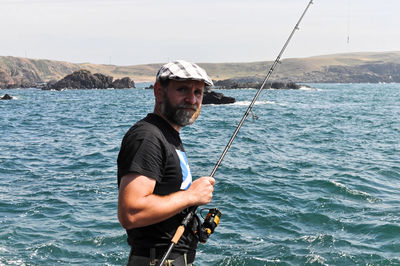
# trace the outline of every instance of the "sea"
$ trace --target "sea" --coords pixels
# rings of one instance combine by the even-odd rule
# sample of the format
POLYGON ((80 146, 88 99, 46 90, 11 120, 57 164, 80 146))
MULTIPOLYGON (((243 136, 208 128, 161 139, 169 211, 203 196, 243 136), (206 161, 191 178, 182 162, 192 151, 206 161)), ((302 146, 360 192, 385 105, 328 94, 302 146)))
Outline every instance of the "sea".
MULTIPOLYGON (((219 225, 206 243, 199 245, 195 265, 400 265, 400 84, 308 84, 300 90, 266 90, 262 93, 215 174, 216 183, 213 199, 209 205, 198 208, 205 214, 209 208, 220 208, 222 215, 219 225)), ((117 169, 116 162, 122 138, 131 125, 153 110, 154 102, 153 91, 142 88, 147 84, 138 84, 136 89, 112 90, 79 90, 47 91, 36 89, 22 89, 0 90, 0 97, 6 93, 16 98, 9 101, 0 101, 0 265, 126 265, 129 250, 126 233, 117 220, 117 169)), ((183 129, 181 134, 194 178, 209 175, 255 94, 256 89, 216 90, 237 99, 236 103, 225 105, 205 105, 196 123, 183 129)))

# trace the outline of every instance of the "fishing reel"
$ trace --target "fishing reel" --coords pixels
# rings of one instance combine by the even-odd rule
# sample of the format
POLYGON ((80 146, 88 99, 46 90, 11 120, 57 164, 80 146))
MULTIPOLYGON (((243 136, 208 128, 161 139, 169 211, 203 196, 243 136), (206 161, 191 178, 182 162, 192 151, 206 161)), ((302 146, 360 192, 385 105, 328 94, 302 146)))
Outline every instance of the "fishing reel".
MULTIPOLYGON (((205 244, 209 237, 214 231, 217 226, 218 226, 222 213, 219 209, 215 208, 211 208, 213 209, 209 209, 209 211, 204 220, 203 224, 200 225, 198 230, 197 233, 200 243, 201 243, 205 244)), ((201 210, 200 213, 201 215, 201 210)))

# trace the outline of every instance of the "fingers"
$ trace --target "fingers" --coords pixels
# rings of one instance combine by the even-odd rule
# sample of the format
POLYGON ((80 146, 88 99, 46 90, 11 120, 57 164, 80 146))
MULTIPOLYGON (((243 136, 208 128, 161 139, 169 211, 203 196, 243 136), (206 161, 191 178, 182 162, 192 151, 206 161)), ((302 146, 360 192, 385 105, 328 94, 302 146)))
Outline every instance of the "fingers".
POLYGON ((189 189, 193 194, 191 195, 195 195, 195 205, 203 205, 209 203, 211 200, 213 195, 215 179, 213 177, 205 176, 199 178, 193 182, 189 189))
POLYGON ((213 185, 215 184, 215 179, 213 177, 209 177, 210 184, 213 185))
POLYGON ((213 186, 215 183, 215 179, 212 177, 207 176, 202 178, 206 179, 205 180, 205 184, 206 192, 203 196, 202 199, 203 200, 202 204, 208 204, 211 200, 213 196, 214 187, 213 186))
POLYGON ((202 176, 204 177, 200 177, 199 180, 204 179, 208 181, 211 185, 214 185, 215 183, 215 179, 213 177, 207 176, 202 176))

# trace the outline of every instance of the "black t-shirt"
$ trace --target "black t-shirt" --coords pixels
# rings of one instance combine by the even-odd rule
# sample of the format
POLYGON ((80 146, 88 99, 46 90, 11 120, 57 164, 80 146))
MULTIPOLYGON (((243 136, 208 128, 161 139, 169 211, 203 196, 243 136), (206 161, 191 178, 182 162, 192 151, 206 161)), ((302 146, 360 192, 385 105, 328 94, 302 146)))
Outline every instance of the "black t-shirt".
MULTIPOLYGON (((186 189, 191 185, 192 178, 182 143, 178 132, 167 122, 162 118, 154 114, 148 114, 145 118, 140 121, 130 128, 123 138, 120 151, 118 157, 118 187, 123 176, 129 173, 135 172, 156 180, 156 184, 153 193, 159 195, 167 195, 182 189, 186 189)), ((147 248, 156 247, 163 247, 167 248, 176 230, 187 212, 186 210, 162 222, 144 227, 127 230, 128 238, 128 243, 133 247, 147 248)), ((178 243, 174 248, 174 252, 186 252, 196 249, 198 240, 191 229, 196 226, 197 222, 194 218, 192 223, 182 236, 178 243)))

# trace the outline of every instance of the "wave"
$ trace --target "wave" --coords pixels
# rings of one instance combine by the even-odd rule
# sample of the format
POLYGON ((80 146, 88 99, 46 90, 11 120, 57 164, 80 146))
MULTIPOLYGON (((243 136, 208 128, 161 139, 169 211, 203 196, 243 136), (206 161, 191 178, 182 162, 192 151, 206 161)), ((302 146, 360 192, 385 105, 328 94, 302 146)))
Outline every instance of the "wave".
POLYGON ((380 199, 373 196, 372 196, 366 192, 348 188, 347 186, 343 184, 336 181, 330 181, 330 182, 342 191, 351 196, 352 196, 367 200, 370 203, 374 203, 382 201, 380 199))
MULTIPOLYGON (((272 101, 268 101, 264 100, 262 101, 257 101, 256 100, 255 105, 272 105, 276 104, 276 103, 272 101)), ((246 106, 250 105, 251 101, 238 101, 234 103, 231 105, 246 106)))
POLYGON ((310 87, 306 86, 302 86, 298 89, 300 90, 309 91, 322 91, 322 89, 318 88, 310 87))

